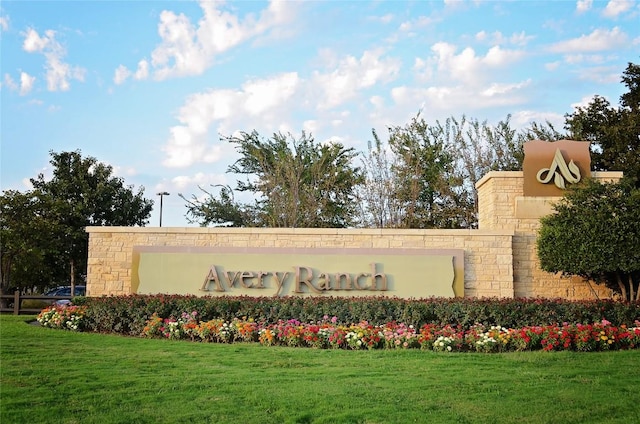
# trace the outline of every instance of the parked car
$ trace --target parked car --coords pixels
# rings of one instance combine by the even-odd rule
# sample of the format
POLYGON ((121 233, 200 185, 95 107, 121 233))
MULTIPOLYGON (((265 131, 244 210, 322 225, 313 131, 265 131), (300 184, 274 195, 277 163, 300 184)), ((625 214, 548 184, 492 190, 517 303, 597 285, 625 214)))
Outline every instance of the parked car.
MULTIPOLYGON (((78 296, 85 296, 86 292, 86 286, 82 285, 76 285, 73 296, 71 293, 71 286, 61 286, 51 289, 44 293, 45 296, 67 296, 71 297, 78 296)), ((43 301, 45 304, 50 305, 52 304, 61 306, 70 304, 72 302, 68 299, 58 299, 53 301, 43 301)))
POLYGON ((60 286, 50 290, 44 293, 45 296, 85 296, 86 292, 86 286, 82 285, 76 285, 73 295, 71 293, 71 286, 60 286))

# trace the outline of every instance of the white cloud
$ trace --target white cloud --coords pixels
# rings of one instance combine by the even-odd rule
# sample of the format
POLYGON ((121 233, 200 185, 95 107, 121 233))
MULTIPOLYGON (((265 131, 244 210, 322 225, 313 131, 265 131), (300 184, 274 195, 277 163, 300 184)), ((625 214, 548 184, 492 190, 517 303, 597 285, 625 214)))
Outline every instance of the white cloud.
POLYGON ((592 67, 586 67, 579 70, 577 74, 579 79, 595 82, 599 84, 614 84, 620 82, 620 69, 614 66, 594 66, 592 67))
POLYGON ((143 80, 149 77, 149 64, 147 60, 144 59, 138 62, 138 67, 133 77, 137 80, 143 80))
POLYGON ((25 72, 21 72, 20 79, 20 95, 25 95, 29 93, 32 89, 36 78, 32 76, 25 72))
POLYGON ((317 120, 305 120, 302 125, 302 129, 308 134, 312 134, 316 133, 319 129, 320 128, 319 123, 317 120))
POLYGON ((614 18, 625 12, 626 12, 632 8, 634 4, 634 0, 610 0, 606 6, 602 13, 606 17, 610 18, 614 18))
POLYGON ((520 46, 525 46, 530 41, 536 37, 528 35, 523 31, 519 33, 514 33, 508 37, 504 35, 499 31, 496 31, 490 34, 483 30, 475 34, 475 39, 480 42, 487 43, 494 45, 505 45, 510 44, 520 46))
POLYGON ((468 84, 478 84, 486 78, 486 75, 494 69, 499 69, 520 59, 525 54, 521 51, 503 49, 499 46, 490 47, 485 56, 478 56, 472 48, 468 47, 462 50, 458 55, 456 46, 445 42, 440 42, 433 45, 431 49, 434 54, 425 61, 437 71, 439 76, 468 84))
POLYGON ((601 55, 595 55, 577 54, 573 55, 569 54, 570 55, 565 55, 564 59, 566 63, 572 64, 587 63, 600 64, 605 62, 606 58, 601 55))
POLYGON ((494 84, 493 89, 484 87, 474 87, 462 84, 447 86, 446 85, 425 87, 427 88, 402 86, 393 88, 390 93, 395 105, 388 110, 396 108, 407 110, 412 110, 415 115, 415 105, 420 105, 421 109, 429 111, 430 119, 435 119, 445 117, 451 114, 456 114, 462 111, 467 112, 474 110, 490 109, 495 107, 514 106, 525 102, 527 97, 520 93, 521 89, 529 85, 527 80, 516 84, 494 84))
POLYGON ((534 40, 535 36, 526 35, 524 31, 519 32, 521 33, 515 33, 510 36, 509 41, 511 44, 521 46, 525 46, 529 41, 534 40))
POLYGON ((4 78, 4 82, 2 85, 11 91, 18 91, 21 96, 28 94, 33 88, 34 83, 36 78, 32 76, 25 72, 20 72, 20 79, 19 83, 12 78, 10 74, 5 73, 4 78))
MULTIPOLYGON (((206 189, 209 187, 204 187, 209 185, 226 184, 227 182, 226 176, 223 174, 206 174, 202 172, 198 172, 192 176, 183 175, 177 176, 171 179, 171 184, 177 189, 183 189, 190 186, 196 185, 201 186, 206 189)), ((160 188, 163 190, 165 188, 160 188)))
POLYGON ((584 13, 591 9, 592 8, 593 0, 578 0, 576 4, 576 12, 580 14, 584 13))
POLYGON ((360 59, 350 56, 343 58, 334 70, 326 73, 314 72, 311 81, 311 85, 318 94, 319 99, 318 106, 320 110, 333 108, 353 98, 359 90, 365 89, 380 83, 386 83, 394 80, 398 75, 400 68, 400 61, 394 58, 382 58, 382 50, 364 51, 360 59))
POLYGON ((586 108, 592 101, 595 96, 595 93, 591 95, 585 96, 579 101, 571 104, 570 106, 575 109, 582 108, 586 108))
POLYGON ((5 73, 4 78, 4 82, 3 86, 5 86, 12 91, 14 91, 18 89, 18 85, 8 73, 5 73))
POLYGON ((149 64, 147 60, 143 59, 138 62, 138 67, 135 73, 132 73, 125 65, 121 65, 115 70, 114 75, 114 83, 117 85, 123 84, 126 80, 133 76, 134 79, 139 80, 143 80, 148 78, 149 74, 149 64))
POLYGON ((30 27, 25 35, 25 39, 23 43, 23 49, 30 53, 43 51, 48 45, 55 43, 54 36, 55 38, 55 31, 51 30, 47 30, 44 37, 40 37, 38 33, 30 27))
POLYGON ((72 67, 67 63, 62 60, 66 55, 66 51, 62 45, 55 39, 56 32, 52 30, 47 30, 42 37, 33 28, 29 28, 25 34, 25 38, 23 44, 23 48, 26 52, 33 53, 40 53, 44 55, 46 60, 45 66, 46 72, 47 87, 49 91, 67 91, 70 87, 69 80, 73 80, 84 81, 84 77, 86 70, 80 67, 72 67))
POLYGON ((565 120, 564 115, 550 112, 543 112, 527 110, 524 110, 513 113, 511 121, 515 129, 523 129, 530 126, 533 122, 540 123, 550 122, 557 130, 562 130, 565 120))
POLYGON ((464 1, 462 0, 444 0, 445 7, 452 8, 460 7, 460 6, 464 5, 464 1))
POLYGON ((123 83, 128 79, 131 74, 131 70, 130 72, 124 65, 119 65, 119 66, 115 71, 113 80, 116 85, 119 85, 123 83))
POLYGON ((377 109, 381 109, 384 105, 384 100, 381 96, 375 95, 374 94, 369 100, 372 105, 377 109))
POLYGON ((263 114, 276 107, 286 99, 290 98, 298 88, 299 80, 297 73, 286 73, 275 79, 252 80, 242 85, 245 96, 244 110, 253 116, 258 116, 263 114))
POLYGON ((7 15, 3 16, 0 16, 0 29, 3 31, 8 31, 10 22, 10 20, 9 16, 5 16, 7 15))
POLYGON ((34 188, 30 178, 23 178, 21 181, 23 186, 27 191, 31 191, 34 188))
POLYGON ((414 63, 413 70, 417 78, 422 81, 426 81, 430 80, 433 76, 433 68, 429 60, 419 58, 415 58, 414 63))
POLYGON ((574 54, 580 52, 591 52, 609 50, 624 47, 628 42, 628 36, 617 26, 610 30, 602 29, 597 29, 587 35, 583 35, 577 38, 559 42, 551 45, 549 51, 556 53, 567 53, 574 54))
POLYGON ((380 16, 370 16, 369 15, 368 20, 375 22, 379 22, 385 24, 387 24, 393 21, 394 17, 394 15, 390 13, 380 16))
POLYGON ((516 91, 527 86, 531 84, 531 79, 518 83, 507 84, 501 83, 491 83, 490 87, 481 92, 482 95, 488 97, 492 97, 507 94, 511 92, 516 91))
POLYGON ((487 40, 489 35, 486 31, 483 30, 476 33, 475 38, 478 41, 483 42, 487 40))
POLYGON ((263 35, 267 36, 269 31, 274 31, 292 21, 295 3, 279 0, 271 0, 268 7, 261 12, 259 16, 247 15, 243 19, 223 9, 223 3, 200 0, 200 6, 204 15, 195 25, 187 16, 167 10, 161 12, 157 30, 162 42, 151 52, 151 63, 144 60, 140 61, 135 75, 136 79, 146 79, 150 73, 149 64, 153 69, 153 77, 158 80, 176 77, 201 74, 211 66, 218 55, 246 41, 263 35))
POLYGON ((301 79, 296 72, 284 73, 261 79, 249 79, 238 89, 213 89, 189 96, 177 114, 179 125, 169 128, 170 136, 163 149, 166 155, 163 164, 168 167, 186 167, 198 162, 211 163, 221 159, 224 152, 218 143, 211 141, 214 129, 220 134, 232 134, 239 129, 246 130, 258 129, 262 132, 296 132, 301 129, 291 124, 291 117, 306 110, 318 110, 322 113, 304 121, 303 129, 311 133, 319 131, 322 122, 330 126, 342 126, 351 120, 347 112, 332 110, 357 95, 361 91, 379 84, 392 81, 399 71, 400 64, 396 59, 382 57, 382 51, 365 51, 359 59, 352 56, 336 58, 327 50, 324 55, 334 66, 323 72, 314 72, 309 79, 301 79))
POLYGON ((112 166, 112 168, 114 176, 121 177, 132 177, 137 175, 138 171, 133 167, 124 167, 116 165, 111 165, 107 163, 100 161, 105 165, 112 166))
POLYGON ((420 16, 417 18, 412 20, 406 21, 401 23, 399 27, 399 31, 406 33, 411 36, 415 35, 416 30, 430 26, 440 21, 442 19, 432 17, 424 16, 420 16))
POLYGON ((264 124, 274 130, 285 130, 289 128, 283 124, 281 116, 285 113, 283 106, 296 92, 300 83, 297 73, 285 73, 266 79, 248 81, 238 90, 211 90, 190 96, 181 108, 177 117, 181 124, 170 128, 171 137, 163 148, 167 156, 163 164, 169 167, 185 167, 197 162, 212 163, 221 159, 222 150, 220 146, 209 143, 209 130, 213 123, 218 123, 218 132, 228 134, 236 130, 236 124, 241 128, 240 122, 246 122, 247 118, 251 118, 251 125, 255 128, 257 124, 264 124))
POLYGON ((556 61, 554 62, 550 62, 545 64, 545 69, 547 69, 549 71, 554 71, 560 67, 561 63, 560 61, 556 61))
MULTIPOLYGON (((470 47, 460 49, 451 43, 441 42, 432 45, 430 55, 415 59, 412 70, 419 85, 399 85, 389 91, 390 101, 379 96, 370 98, 370 102, 374 107, 369 117, 377 123, 389 122, 390 117, 394 117, 395 122, 404 122, 413 117, 418 109, 426 111, 430 120, 444 119, 452 114, 477 112, 494 108, 512 107, 526 102, 529 97, 527 89, 531 84, 531 79, 505 80, 501 78, 500 74, 513 75, 510 66, 525 57, 524 51, 517 49, 508 49, 495 45, 481 55, 470 47)), ((481 32, 476 38, 487 40, 496 36, 481 32)))

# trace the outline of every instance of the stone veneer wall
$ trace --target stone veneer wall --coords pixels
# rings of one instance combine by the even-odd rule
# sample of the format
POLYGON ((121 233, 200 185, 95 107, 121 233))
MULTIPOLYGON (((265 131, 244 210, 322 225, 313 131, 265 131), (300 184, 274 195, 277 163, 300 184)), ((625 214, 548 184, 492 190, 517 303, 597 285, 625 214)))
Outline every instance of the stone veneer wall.
MULTIPOLYGON (((552 203, 561 199, 556 197, 523 197, 523 186, 524 180, 522 171, 506 172, 493 172, 487 174, 477 183, 479 211, 479 229, 510 230, 514 232, 513 243, 514 297, 538 297, 578 299, 607 298, 612 296, 611 290, 588 283, 579 277, 565 278, 545 272, 540 269, 536 251, 536 239, 540 224, 540 217, 553 212, 552 203)), ((592 172, 592 177, 602 181, 618 181, 622 176, 622 172, 592 172)))
MULTIPOLYGON (((540 270, 535 246, 540 217, 552 212, 551 204, 560 198, 538 197, 523 197, 523 172, 490 172, 477 183, 479 211, 479 230, 447 230, 335 229, 179 228, 88 227, 89 245, 87 292, 89 296, 131 294, 132 256, 134 246, 193 246, 299 248, 367 248, 464 249, 465 297, 557 297, 578 299, 611 297, 611 291, 588 283, 577 278, 567 279, 540 270)), ((605 181, 614 181, 623 177, 621 172, 592 172, 592 177, 605 181)))
POLYGON ((465 297, 514 297, 512 256, 513 230, 401 230, 379 229, 298 229, 216 228, 88 227, 89 243, 87 294, 91 296, 131 294, 132 256, 134 246, 200 246, 245 247, 356 248, 423 248, 464 249, 465 297))

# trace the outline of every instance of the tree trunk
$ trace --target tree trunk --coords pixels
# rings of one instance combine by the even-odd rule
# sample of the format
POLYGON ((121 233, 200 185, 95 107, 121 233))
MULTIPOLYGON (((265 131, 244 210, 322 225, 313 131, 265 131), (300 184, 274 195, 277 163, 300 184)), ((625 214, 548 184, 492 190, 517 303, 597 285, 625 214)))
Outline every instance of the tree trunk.
POLYGON ((632 278, 632 274, 631 273, 628 275, 629 291, 629 301, 633 301, 636 297, 634 294, 634 287, 632 278))
POLYGON ((616 274, 618 285, 620 289, 622 296, 625 301, 629 300, 627 296, 627 292, 624 284, 622 281, 622 279, 620 273, 616 273, 616 274))
POLYGON ((70 279, 71 291, 71 295, 74 296, 75 294, 75 263, 74 259, 70 259, 70 279))
MULTIPOLYGON (((630 287, 634 288, 633 287, 633 273, 630 273, 628 277, 630 287)), ((640 301, 640 284, 637 290, 636 291, 635 301, 640 301)), ((632 298, 631 296, 630 300, 634 300, 633 296, 632 298)))

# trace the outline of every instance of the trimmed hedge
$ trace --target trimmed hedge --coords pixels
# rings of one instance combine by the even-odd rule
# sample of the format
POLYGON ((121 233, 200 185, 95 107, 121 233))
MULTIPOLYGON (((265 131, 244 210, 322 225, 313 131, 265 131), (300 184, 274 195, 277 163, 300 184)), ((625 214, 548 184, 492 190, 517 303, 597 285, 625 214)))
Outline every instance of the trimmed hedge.
POLYGON ((227 321, 238 319, 249 319, 266 324, 270 324, 293 319, 303 322, 314 322, 326 316, 337 317, 338 322, 347 324, 365 321, 373 325, 382 325, 389 322, 399 322, 419 328, 426 324, 459 326, 466 329, 478 324, 489 326, 497 325, 509 328, 521 328, 531 326, 560 325, 564 323, 589 324, 606 320, 613 325, 633 325, 636 320, 640 320, 640 302, 621 302, 610 300, 572 301, 557 299, 509 299, 487 298, 478 299, 454 298, 403 299, 383 297, 253 297, 239 296, 204 297, 173 295, 131 295, 104 297, 80 297, 74 299, 74 304, 87 306, 85 327, 88 331, 116 333, 138 336, 143 332, 146 323, 154 315, 162 317, 181 317, 183 313, 197 312, 200 320, 221 319, 227 321))

